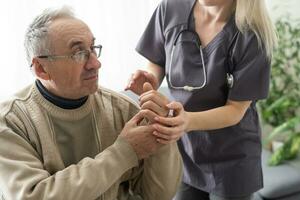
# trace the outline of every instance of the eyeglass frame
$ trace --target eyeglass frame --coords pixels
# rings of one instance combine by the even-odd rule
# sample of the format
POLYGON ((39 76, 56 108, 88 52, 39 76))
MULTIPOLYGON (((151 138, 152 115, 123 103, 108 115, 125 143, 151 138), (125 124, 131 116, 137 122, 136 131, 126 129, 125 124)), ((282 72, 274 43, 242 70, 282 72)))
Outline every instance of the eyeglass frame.
MULTIPOLYGON (((99 58, 101 54, 102 49, 102 45, 98 44, 100 45, 94 45, 90 47, 94 50, 87 50, 89 49, 87 49, 79 51, 76 52, 68 55, 44 55, 36 56, 37 58, 46 59, 55 59, 66 58, 70 58, 76 62, 81 62, 77 60, 76 60, 75 56, 78 56, 84 54, 86 61, 90 58, 90 54, 92 53, 96 55, 97 58, 99 58), (98 56, 97 53, 95 50, 95 49, 99 48, 98 56)), ((32 65, 31 66, 32 68, 32 65)))

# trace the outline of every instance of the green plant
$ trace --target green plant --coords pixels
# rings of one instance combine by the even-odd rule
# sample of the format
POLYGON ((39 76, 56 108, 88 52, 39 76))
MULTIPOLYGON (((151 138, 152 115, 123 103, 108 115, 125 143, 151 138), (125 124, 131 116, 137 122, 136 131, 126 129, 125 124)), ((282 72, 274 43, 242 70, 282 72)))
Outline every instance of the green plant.
POLYGON ((300 133, 296 133, 289 136, 289 137, 285 143, 284 145, 274 152, 274 153, 268 161, 269 165, 277 165, 281 164, 284 160, 290 160, 296 158, 297 155, 300 147, 300 133))
POLYGON ((270 88, 269 96, 266 100, 259 102, 260 111, 260 115, 264 124, 270 125, 273 129, 264 140, 265 145, 280 135, 282 137, 284 136, 285 140, 284 145, 275 152, 274 153, 271 158, 269 164, 274 165, 280 164, 284 160, 295 157, 300 149, 300 145, 290 145, 300 138, 294 135, 298 135, 297 130, 300 125, 300 27, 299 21, 293 21, 288 17, 283 17, 278 20, 275 25, 278 35, 278 45, 274 53, 272 60, 272 64, 270 88), (293 156, 289 156, 287 152, 293 152, 293 156), (290 151, 292 147, 294 151, 290 151))

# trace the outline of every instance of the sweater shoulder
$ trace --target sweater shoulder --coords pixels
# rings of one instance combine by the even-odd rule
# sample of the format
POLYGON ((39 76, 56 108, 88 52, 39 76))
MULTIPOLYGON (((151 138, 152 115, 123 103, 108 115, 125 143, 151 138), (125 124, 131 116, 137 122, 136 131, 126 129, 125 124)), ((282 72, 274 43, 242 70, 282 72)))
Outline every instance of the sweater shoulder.
POLYGON ((106 123, 112 123, 115 125, 111 125, 121 130, 124 126, 126 122, 127 122, 134 116, 138 113, 140 109, 138 105, 132 100, 128 97, 124 95, 106 88, 101 87, 100 86, 98 90, 94 95, 97 104, 99 108, 98 112, 102 115, 102 118, 105 117, 106 123))
POLYGON ((119 105, 126 105, 135 107, 138 111, 140 109, 139 105, 134 101, 125 95, 119 92, 114 91, 107 88, 101 87, 100 86, 97 92, 99 94, 104 98, 107 99, 111 99, 111 101, 115 101, 119 102, 119 105))
POLYGON ((16 106, 22 104, 26 104, 30 98, 31 97, 33 85, 30 85, 17 92, 13 95, 9 97, 5 100, 1 102, 0 103, 0 118, 5 118, 6 115, 13 111, 16 106))

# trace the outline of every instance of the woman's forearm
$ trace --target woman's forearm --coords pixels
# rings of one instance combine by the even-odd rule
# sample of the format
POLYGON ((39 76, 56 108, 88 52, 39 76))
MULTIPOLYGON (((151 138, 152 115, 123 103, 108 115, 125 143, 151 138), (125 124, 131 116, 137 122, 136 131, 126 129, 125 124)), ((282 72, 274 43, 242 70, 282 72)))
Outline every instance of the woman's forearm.
MULTIPOLYGON (((165 75, 164 68, 163 68, 160 66, 151 62, 149 62, 147 66, 147 71, 153 74, 156 78, 158 82, 158 87, 160 86, 163 80, 165 75)), ((156 87, 155 89, 157 89, 156 87)))
POLYGON ((228 101, 227 104, 221 107, 216 108, 205 111, 197 112, 187 112, 188 116, 188 122, 187 131, 200 130, 211 130, 223 128, 231 126, 236 124, 240 122, 251 102, 252 101, 244 101, 240 102, 232 101, 228 101))

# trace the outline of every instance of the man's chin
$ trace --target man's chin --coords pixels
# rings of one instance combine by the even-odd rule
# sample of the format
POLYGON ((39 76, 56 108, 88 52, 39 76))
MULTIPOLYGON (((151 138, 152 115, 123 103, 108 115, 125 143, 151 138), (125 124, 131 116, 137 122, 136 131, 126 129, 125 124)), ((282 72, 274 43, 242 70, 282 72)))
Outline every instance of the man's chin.
POLYGON ((96 83, 89 87, 88 88, 88 96, 90 94, 94 94, 98 89, 98 80, 96 83))

